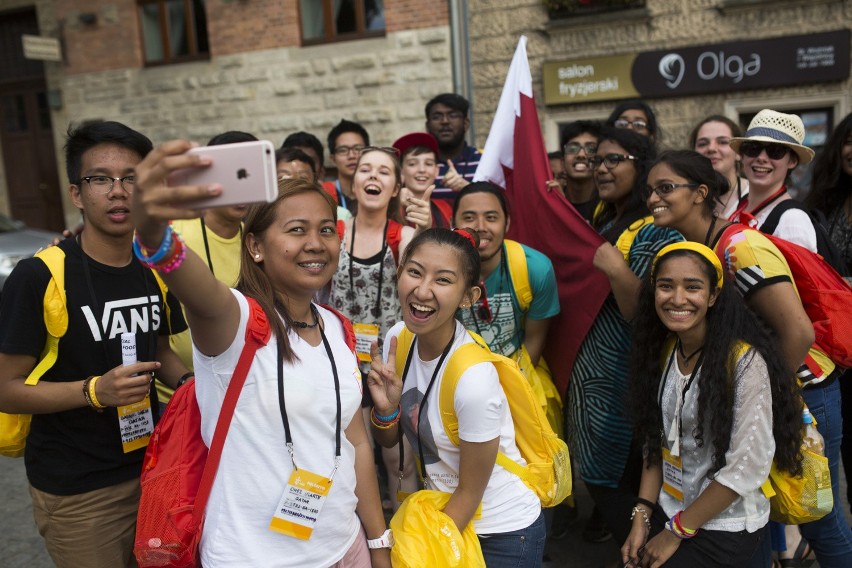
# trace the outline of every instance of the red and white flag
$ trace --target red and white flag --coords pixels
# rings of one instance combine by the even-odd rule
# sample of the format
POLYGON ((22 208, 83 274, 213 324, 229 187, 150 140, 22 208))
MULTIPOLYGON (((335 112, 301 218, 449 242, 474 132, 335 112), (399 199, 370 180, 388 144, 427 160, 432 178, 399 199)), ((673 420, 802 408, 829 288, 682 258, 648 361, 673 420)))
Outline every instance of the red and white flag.
POLYGON ((474 180, 489 181, 505 188, 510 207, 511 224, 508 236, 547 255, 553 263, 557 279, 561 312, 551 323, 544 355, 559 390, 564 395, 576 355, 599 310, 610 291, 608 279, 591 264, 595 253, 604 240, 571 205, 561 191, 548 189, 547 181, 553 179, 542 135, 533 93, 532 80, 526 49, 527 38, 522 35, 517 46, 474 180))

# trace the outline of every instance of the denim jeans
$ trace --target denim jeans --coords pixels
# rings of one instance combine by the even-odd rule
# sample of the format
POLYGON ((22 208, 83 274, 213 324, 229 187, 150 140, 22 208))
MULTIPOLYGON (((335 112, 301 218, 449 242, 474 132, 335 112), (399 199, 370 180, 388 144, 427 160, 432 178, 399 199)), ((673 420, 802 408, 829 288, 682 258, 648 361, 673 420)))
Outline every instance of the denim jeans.
POLYGON ((546 539, 546 533, 544 517, 542 513, 535 521, 526 528, 511 532, 480 536, 479 539, 486 566, 490 568, 533 568, 541 566, 546 539))
POLYGON ((833 511, 818 521, 799 526, 803 535, 811 545, 821 568, 849 568, 852 564, 852 531, 844 518, 839 487, 839 464, 842 435, 841 397, 839 381, 835 381, 826 387, 806 388, 802 390, 803 399, 817 422, 817 428, 825 442, 825 452, 828 462, 831 476, 834 505, 833 511))

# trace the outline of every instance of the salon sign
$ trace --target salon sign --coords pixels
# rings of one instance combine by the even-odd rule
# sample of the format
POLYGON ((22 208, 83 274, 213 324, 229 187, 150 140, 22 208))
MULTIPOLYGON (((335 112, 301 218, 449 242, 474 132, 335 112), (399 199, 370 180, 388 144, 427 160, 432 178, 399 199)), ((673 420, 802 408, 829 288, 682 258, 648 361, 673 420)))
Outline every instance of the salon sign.
POLYGON ((832 32, 670 49, 616 56, 547 62, 543 64, 544 104, 563 104, 640 97, 654 98, 734 91, 812 83, 847 80, 850 73, 850 29, 832 32))

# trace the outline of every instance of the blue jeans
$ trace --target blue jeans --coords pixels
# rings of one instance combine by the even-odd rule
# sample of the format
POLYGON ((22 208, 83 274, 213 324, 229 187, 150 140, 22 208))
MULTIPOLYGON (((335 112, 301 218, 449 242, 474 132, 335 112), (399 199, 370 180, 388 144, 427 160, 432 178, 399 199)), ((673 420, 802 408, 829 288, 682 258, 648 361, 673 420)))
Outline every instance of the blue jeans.
POLYGON ((541 566, 546 539, 546 533, 544 517, 542 513, 535 521, 526 528, 511 532, 480 536, 479 539, 486 566, 490 568, 535 568, 541 566))
POLYGON ((802 534, 812 547, 821 568, 849 568, 852 564, 852 532, 844 517, 840 500, 839 483, 839 463, 842 434, 841 396, 839 382, 835 381, 826 387, 806 388, 802 390, 803 399, 817 422, 817 428, 825 442, 825 453, 828 460, 832 484, 834 507, 832 511, 820 520, 800 526, 802 534))

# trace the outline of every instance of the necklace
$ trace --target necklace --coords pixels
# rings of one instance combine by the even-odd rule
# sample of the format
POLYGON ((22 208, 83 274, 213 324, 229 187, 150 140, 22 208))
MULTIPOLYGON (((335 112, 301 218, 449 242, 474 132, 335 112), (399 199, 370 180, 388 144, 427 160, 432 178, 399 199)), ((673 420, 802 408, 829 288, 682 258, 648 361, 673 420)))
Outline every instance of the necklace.
POLYGON ((690 360, 692 358, 703 350, 703 345, 698 348, 690 354, 686 355, 683 349, 682 342, 678 341, 677 349, 679 354, 682 358, 685 365, 688 365, 690 360))
POLYGON ((310 324, 306 322, 301 321, 293 320, 291 322, 293 326, 302 329, 309 329, 316 328, 319 323, 319 319, 318 314, 315 307, 311 303, 311 312, 314 317, 314 323, 310 324))
POLYGON ((709 246, 709 243, 713 233, 717 219, 718 218, 714 215, 706 235, 703 243, 705 246, 709 246))

